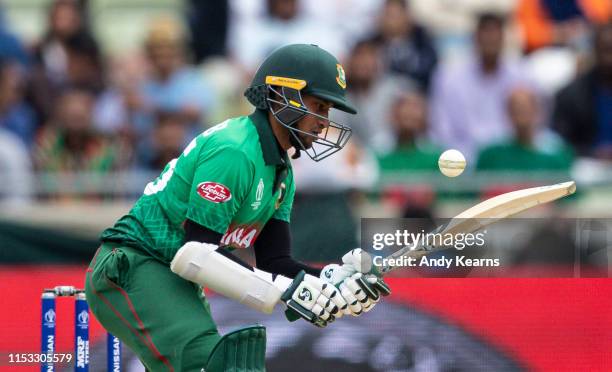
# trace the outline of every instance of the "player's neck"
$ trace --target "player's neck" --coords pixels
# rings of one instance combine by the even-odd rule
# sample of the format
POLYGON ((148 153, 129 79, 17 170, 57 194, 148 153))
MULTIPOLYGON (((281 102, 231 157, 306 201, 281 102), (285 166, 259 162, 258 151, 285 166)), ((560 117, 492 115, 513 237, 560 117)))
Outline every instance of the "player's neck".
POLYGON ((268 120, 270 124, 277 141, 283 150, 285 151, 289 150, 292 146, 289 136, 289 131, 281 124, 278 121, 271 112, 268 112, 268 120))

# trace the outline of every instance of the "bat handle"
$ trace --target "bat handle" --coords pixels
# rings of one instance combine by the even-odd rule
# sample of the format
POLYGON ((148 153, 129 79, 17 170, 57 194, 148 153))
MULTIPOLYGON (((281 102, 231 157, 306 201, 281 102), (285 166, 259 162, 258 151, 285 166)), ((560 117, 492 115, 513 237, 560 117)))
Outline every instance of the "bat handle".
MULTIPOLYGON (((362 277, 360 282, 358 283, 366 293, 370 291, 372 286, 379 294, 383 296, 387 296, 391 294, 391 290, 389 286, 378 276, 373 274, 369 274, 364 277, 362 277)), ((374 297, 373 295, 369 297, 374 297)))

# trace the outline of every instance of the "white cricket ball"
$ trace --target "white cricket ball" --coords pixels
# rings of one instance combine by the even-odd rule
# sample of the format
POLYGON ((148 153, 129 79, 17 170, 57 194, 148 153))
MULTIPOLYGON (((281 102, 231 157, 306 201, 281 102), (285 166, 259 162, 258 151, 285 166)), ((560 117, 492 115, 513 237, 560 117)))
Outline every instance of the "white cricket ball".
POLYGON ((438 165, 441 173, 448 177, 455 177, 460 175, 464 170, 466 166, 466 159, 460 151, 453 149, 449 149, 441 154, 438 161, 438 165))

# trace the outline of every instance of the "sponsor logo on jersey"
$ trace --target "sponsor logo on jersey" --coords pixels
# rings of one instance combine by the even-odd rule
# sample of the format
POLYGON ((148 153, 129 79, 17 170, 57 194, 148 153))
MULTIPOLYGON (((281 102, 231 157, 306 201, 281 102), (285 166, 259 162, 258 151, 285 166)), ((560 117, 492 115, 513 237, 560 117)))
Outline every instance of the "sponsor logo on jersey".
POLYGON ((254 227, 248 226, 239 226, 233 227, 231 225, 223 236, 221 240, 221 245, 231 246, 237 248, 247 248, 251 246, 254 242, 258 234, 258 230, 254 227))
POLYGON ((257 210, 261 204, 261 201, 263 197, 264 189, 264 183, 262 178, 260 178, 257 188, 256 193, 256 201, 251 204, 251 206, 253 210, 257 210))
POLYGON ((200 196, 205 199, 214 203, 221 203, 226 202, 230 200, 232 196, 229 188, 222 184, 208 181, 200 183, 197 187, 197 191, 200 196))

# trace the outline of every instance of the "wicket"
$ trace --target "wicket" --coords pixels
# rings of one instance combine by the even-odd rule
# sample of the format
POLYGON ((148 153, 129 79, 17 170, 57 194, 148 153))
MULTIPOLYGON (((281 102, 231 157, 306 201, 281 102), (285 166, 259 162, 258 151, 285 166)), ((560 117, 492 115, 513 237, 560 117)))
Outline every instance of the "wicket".
MULTIPOLYGON (((76 372, 86 372, 89 368, 89 310, 84 290, 78 289, 72 286, 57 286, 53 288, 44 290, 41 297, 42 307, 41 334, 41 353, 47 355, 55 354, 56 336, 56 297, 75 297, 75 317, 74 321, 75 329, 74 363, 76 372)), ((107 337, 107 371, 121 371, 121 344, 120 340, 109 333, 107 337)), ((41 371, 55 371, 54 364, 51 362, 41 363, 41 371)))

